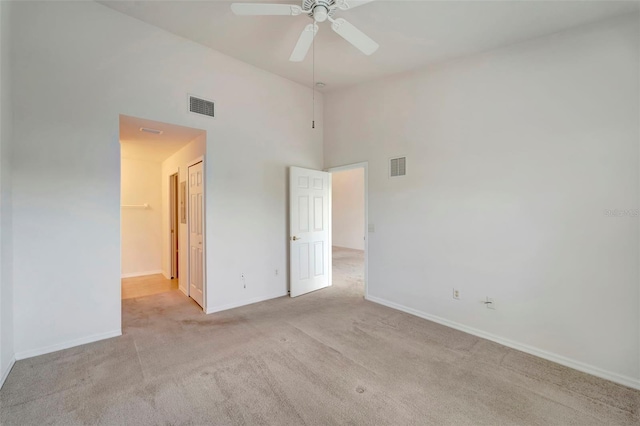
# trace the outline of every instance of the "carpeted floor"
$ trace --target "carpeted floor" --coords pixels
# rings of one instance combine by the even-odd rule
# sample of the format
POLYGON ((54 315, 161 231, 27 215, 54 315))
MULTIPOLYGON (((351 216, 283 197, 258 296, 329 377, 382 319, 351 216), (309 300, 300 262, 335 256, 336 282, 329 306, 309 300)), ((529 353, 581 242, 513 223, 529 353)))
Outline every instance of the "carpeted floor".
POLYGON ((177 291, 123 301, 124 336, 17 362, 0 394, 2 425, 83 424, 137 424, 302 425, 307 424, 414 425, 638 425, 640 421, 640 392, 635 391, 364 300, 362 296, 362 252, 339 250, 334 254, 334 287, 293 299, 285 297, 212 315, 204 315, 194 303, 177 291))

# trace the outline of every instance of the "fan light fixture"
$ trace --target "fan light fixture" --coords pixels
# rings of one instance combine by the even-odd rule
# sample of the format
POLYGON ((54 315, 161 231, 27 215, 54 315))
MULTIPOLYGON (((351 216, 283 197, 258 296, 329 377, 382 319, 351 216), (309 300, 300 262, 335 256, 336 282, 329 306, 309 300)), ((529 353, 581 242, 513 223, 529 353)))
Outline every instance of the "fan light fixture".
POLYGON ((313 17, 316 22, 323 22, 327 20, 329 11, 328 10, 325 6, 319 5, 313 9, 313 17))

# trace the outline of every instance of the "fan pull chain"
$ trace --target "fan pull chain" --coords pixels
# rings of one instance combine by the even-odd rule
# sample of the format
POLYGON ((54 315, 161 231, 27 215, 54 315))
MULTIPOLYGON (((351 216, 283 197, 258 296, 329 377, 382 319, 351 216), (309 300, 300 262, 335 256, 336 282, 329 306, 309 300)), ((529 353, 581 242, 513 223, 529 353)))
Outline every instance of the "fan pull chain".
POLYGON ((312 103, 312 129, 315 129, 315 26, 315 22, 312 24, 314 25, 313 29, 314 33, 313 32, 312 47, 312 103))

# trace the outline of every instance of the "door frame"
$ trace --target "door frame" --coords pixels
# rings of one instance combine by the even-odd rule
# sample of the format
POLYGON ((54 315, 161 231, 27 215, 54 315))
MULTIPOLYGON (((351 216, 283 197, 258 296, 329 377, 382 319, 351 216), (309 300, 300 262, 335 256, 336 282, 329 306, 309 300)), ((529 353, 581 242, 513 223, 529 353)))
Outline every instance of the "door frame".
POLYGON ((179 168, 177 168, 175 173, 169 175, 169 231, 170 249, 169 260, 170 278, 179 279, 179 258, 180 254, 179 243, 179 228, 180 224, 179 211, 179 188, 180 184, 179 173, 179 168), (174 244, 174 236, 171 231, 175 225, 175 247, 174 244))
POLYGON ((187 227, 186 231, 187 239, 186 261, 187 269, 186 274, 187 294, 190 298, 190 276, 191 272, 190 265, 190 219, 189 186, 188 182, 189 178, 189 168, 201 162, 202 163, 203 183, 203 218, 202 222, 203 230, 203 297, 203 304, 202 309, 205 314, 207 311, 207 271, 206 252, 207 248, 206 227, 206 173, 205 160, 204 156, 200 156, 188 162, 187 161, 186 174, 187 183, 186 188, 187 192, 186 197, 186 205, 187 227))
MULTIPOLYGON (((327 168, 323 170, 333 174, 333 173, 357 169, 363 169, 364 173, 364 228, 363 232, 364 236, 364 298, 368 300, 368 276, 369 254, 369 232, 368 207, 369 203, 368 182, 368 162, 361 162, 327 168)), ((332 238, 333 224, 332 222, 333 192, 331 191, 329 210, 329 224, 330 228, 329 239, 329 244, 332 251, 332 238)), ((329 285, 332 285, 333 266, 332 255, 329 258, 329 285)))

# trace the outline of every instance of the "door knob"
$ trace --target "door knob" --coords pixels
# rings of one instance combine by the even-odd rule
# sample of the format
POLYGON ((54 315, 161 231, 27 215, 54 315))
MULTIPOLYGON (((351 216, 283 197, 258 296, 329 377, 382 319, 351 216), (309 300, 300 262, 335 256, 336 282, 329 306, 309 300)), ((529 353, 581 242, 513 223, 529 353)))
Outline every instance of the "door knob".
POLYGON ((294 241, 301 239, 300 238, 296 236, 293 236, 292 239, 294 241))

